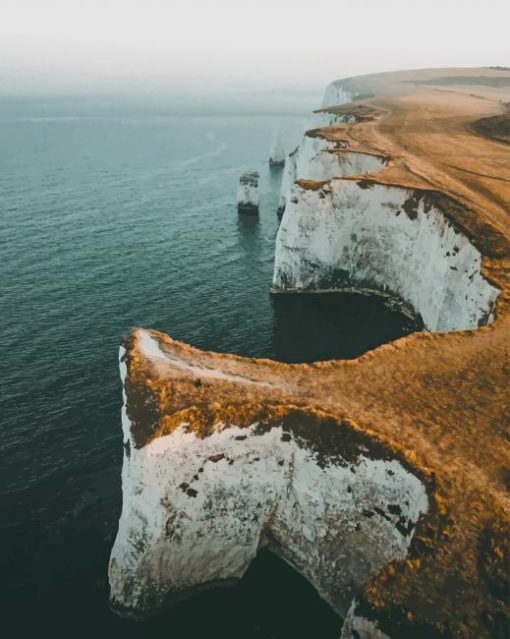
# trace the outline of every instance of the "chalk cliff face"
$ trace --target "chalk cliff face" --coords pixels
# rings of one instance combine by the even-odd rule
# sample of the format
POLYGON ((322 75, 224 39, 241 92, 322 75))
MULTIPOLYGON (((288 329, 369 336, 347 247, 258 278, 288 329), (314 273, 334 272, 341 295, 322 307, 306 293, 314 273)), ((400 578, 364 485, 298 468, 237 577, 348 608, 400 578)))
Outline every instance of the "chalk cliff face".
POLYGON ((299 150, 299 146, 286 156, 283 170, 280 193, 279 203, 277 213, 279 218, 281 218, 285 209, 287 196, 289 191, 296 179, 296 169, 297 155, 299 150))
MULTIPOLYGON (((119 359, 124 387, 123 427, 126 452, 123 468, 123 508, 110 565, 111 596, 116 609, 139 619, 198 589, 241 578, 260 547, 267 545, 299 570, 339 614, 345 615, 353 598, 364 582, 387 562, 406 556, 417 519, 428 510, 428 495, 422 482, 381 446, 373 446, 347 425, 309 411, 276 408, 265 419, 241 426, 218 421, 209 432, 201 434, 192 431, 186 418, 167 435, 159 437, 139 448, 132 429, 133 391, 128 378, 129 357, 123 347, 119 359)), ((140 331, 138 340, 139 356, 156 363, 169 359, 156 339, 148 333, 140 331)))
POLYGON ((302 143, 295 155, 296 159, 295 180, 300 179, 319 181, 327 180, 333 178, 379 171, 385 166, 385 160, 377 155, 358 152, 348 152, 349 146, 345 140, 329 140, 322 138, 316 131, 311 131, 304 135, 302 143))
MULTIPOLYGON (((280 199, 277 214, 281 217, 285 208, 288 192, 296 179, 306 177, 315 155, 318 155, 317 162, 327 162, 325 154, 328 150, 341 148, 341 144, 328 144, 325 140, 305 134, 302 142, 299 146, 286 156, 285 161, 280 193, 280 199)), ((337 106, 349 103, 355 96, 355 92, 350 92, 344 89, 341 82, 333 82, 326 88, 323 100, 323 108, 333 105, 337 106)), ((336 114, 320 110, 313 114, 314 126, 320 127, 334 125, 348 120, 349 116, 336 114)), ((345 172, 346 168, 338 168, 337 172, 331 171, 331 175, 338 175, 350 174, 345 172)), ((335 162, 331 157, 331 163, 335 162)))
MULTIPOLYGON (((445 331, 475 328, 491 320, 498 290, 487 282, 480 273, 481 257, 479 252, 448 219, 443 210, 451 204, 436 194, 361 181, 334 179, 324 184, 296 184, 290 189, 289 201, 277 235, 273 285, 280 290, 338 290, 352 288, 383 293, 401 300, 419 315, 429 330, 445 331)), ((322 174, 322 179, 328 179, 330 173, 328 165, 322 174)), ((324 164, 316 162, 315 167, 324 168, 324 164)))
POLYGON ((351 102, 356 96, 357 92, 351 88, 348 87, 348 81, 337 80, 331 83, 326 87, 323 99, 322 106, 323 108, 327 107, 340 105, 351 102))
POLYGON ((322 181, 337 177, 363 174, 380 170, 385 164, 385 159, 374 154, 359 152, 348 152, 348 143, 343 140, 327 140, 318 135, 316 131, 309 131, 304 136, 300 146, 287 157, 281 187, 279 210, 282 215, 291 190, 296 180, 301 179, 307 180, 322 181))

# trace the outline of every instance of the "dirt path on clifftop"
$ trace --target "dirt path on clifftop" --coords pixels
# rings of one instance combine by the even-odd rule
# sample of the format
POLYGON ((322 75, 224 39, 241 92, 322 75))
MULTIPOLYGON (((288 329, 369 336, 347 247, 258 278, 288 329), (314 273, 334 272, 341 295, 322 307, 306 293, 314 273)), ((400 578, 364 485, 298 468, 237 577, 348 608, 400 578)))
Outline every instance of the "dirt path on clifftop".
POLYGON ((474 134, 470 124, 479 118, 503 112, 505 108, 481 98, 454 92, 436 91, 395 99, 377 104, 386 110, 387 115, 378 122, 374 130, 385 138, 385 145, 397 146, 398 156, 405 162, 409 170, 440 190, 451 195, 467 207, 482 209, 494 226, 509 238, 509 207, 510 167, 508 146, 503 143, 474 134))

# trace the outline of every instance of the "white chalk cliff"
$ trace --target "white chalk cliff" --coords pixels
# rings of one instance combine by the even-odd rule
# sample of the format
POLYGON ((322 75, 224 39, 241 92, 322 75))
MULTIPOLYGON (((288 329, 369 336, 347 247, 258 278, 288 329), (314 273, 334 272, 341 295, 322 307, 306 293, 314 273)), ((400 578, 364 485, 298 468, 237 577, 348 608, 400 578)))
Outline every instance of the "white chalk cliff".
MULTIPOLYGON (((240 579, 261 547, 268 546, 305 576, 335 611, 345 616, 359 588, 388 561, 405 557, 418 519, 429 508, 427 492, 419 478, 385 452, 371 450, 340 424, 327 422, 311 424, 304 413, 296 412, 291 419, 282 418, 280 425, 267 428, 260 422, 244 428, 217 423, 212 434, 202 437, 190 431, 185 421, 169 435, 161 436, 139 448, 133 434, 125 390, 122 418, 126 452, 122 471, 123 505, 118 534, 111 555, 109 575, 114 609, 129 617, 143 618, 193 592, 223 582, 240 579), (321 446, 322 437, 329 441, 326 453, 321 446)), ((168 357, 149 333, 140 333, 141 354, 156 365, 168 357)), ((126 390, 127 361, 123 347, 120 354, 121 375, 126 390)))
MULTIPOLYGON (((282 182, 279 213, 283 214, 276 241, 273 287, 275 291, 315 291, 356 290, 381 294, 399 300, 405 308, 420 316, 427 330, 448 331, 475 328, 492 321, 499 291, 481 275, 481 254, 448 216, 448 209, 456 205, 440 194, 378 183, 372 177, 386 165, 386 158, 367 153, 349 150, 348 142, 341 139, 329 140, 322 137, 319 130, 306 133, 300 145, 287 159, 282 182)), ((344 98, 346 94, 341 86, 329 85, 325 101, 344 98)))
MULTIPOLYGON (((397 187, 351 180, 331 179, 321 187, 313 190, 296 184, 289 190, 289 199, 277 236, 273 285, 280 290, 335 290, 356 289, 382 293, 399 299, 420 315, 428 330, 445 331, 475 328, 491 319, 498 290, 487 282, 480 273, 481 257, 479 252, 455 227, 442 212, 440 198, 436 202, 430 194, 397 187)), ((323 179, 330 177, 327 171, 323 179)))
MULTIPOLYGON (((343 169, 338 166, 333 171, 334 158, 327 156, 327 151, 342 148, 341 142, 331 143, 325 140, 311 136, 310 132, 305 134, 301 143, 297 148, 292 150, 285 158, 280 193, 280 198, 277 215, 282 216, 286 204, 288 191, 297 179, 306 177, 312 164, 319 166, 323 163, 329 166, 331 175, 338 175, 350 174, 354 171, 353 167, 343 169)), ((353 94, 349 93, 342 88, 337 88, 335 82, 326 88, 323 106, 340 105, 348 103, 352 100, 353 94)), ((317 127, 333 125, 345 121, 346 117, 332 114, 322 110, 313 114, 312 123, 317 127)), ((336 160, 340 165, 340 159, 336 160)))
POLYGON ((313 130, 303 136, 302 144, 287 157, 282 180, 279 209, 283 214, 290 191, 298 179, 322 181, 337 177, 367 173, 381 169, 385 163, 384 159, 372 154, 355 152, 345 153, 348 147, 343 140, 329 141, 317 136, 313 130))
POLYGON ((327 85, 324 94, 322 104, 322 108, 326 108, 332 106, 337 106, 351 102, 356 96, 358 92, 349 87, 349 81, 341 80, 336 80, 327 85))

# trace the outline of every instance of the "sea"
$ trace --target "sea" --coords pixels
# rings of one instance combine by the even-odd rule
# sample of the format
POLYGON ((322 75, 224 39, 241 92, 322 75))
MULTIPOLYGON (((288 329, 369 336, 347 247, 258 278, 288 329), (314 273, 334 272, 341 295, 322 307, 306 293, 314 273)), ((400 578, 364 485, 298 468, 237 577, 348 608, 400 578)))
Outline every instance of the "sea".
POLYGON ((208 592, 142 624, 119 619, 108 608, 107 564, 122 503, 121 480, 122 443, 120 419, 121 395, 118 365, 119 343, 132 327, 152 327, 200 348, 294 362, 353 357, 414 330, 411 322, 375 298, 357 295, 274 295, 270 294, 281 172, 268 169, 268 153, 276 131, 289 152, 310 125, 310 111, 320 103, 321 95, 270 92, 224 99, 220 96, 150 98, 146 96, 33 96, 0 98, 0 598, 2 637, 80 635, 95 632, 97 637, 254 638, 338 637, 341 622, 305 579, 271 553, 261 552, 238 587, 208 592), (236 206, 237 180, 248 169, 261 172, 261 205, 259 217, 238 216, 236 206))

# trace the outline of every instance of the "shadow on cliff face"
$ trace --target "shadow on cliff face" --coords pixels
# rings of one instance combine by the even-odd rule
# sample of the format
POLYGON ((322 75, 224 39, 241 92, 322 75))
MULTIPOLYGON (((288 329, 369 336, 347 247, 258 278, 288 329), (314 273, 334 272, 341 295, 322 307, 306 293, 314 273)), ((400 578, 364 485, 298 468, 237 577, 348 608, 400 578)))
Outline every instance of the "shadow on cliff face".
POLYGON ((193 639, 206 637, 226 639, 308 639, 316 636, 319 628, 321 639, 337 639, 340 633, 342 621, 320 597, 308 581, 297 573, 285 562, 267 550, 261 550, 238 585, 214 589, 196 596, 180 604, 173 609, 143 624, 143 637, 152 637, 150 630, 164 627, 172 636, 193 639))
POLYGON ((345 359, 355 358, 372 349, 422 328, 418 321, 410 319, 397 310, 389 308, 381 297, 363 295, 355 293, 285 293, 272 296, 274 323, 272 352, 275 359, 286 362, 293 363, 340 358, 345 359))

